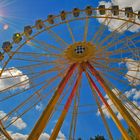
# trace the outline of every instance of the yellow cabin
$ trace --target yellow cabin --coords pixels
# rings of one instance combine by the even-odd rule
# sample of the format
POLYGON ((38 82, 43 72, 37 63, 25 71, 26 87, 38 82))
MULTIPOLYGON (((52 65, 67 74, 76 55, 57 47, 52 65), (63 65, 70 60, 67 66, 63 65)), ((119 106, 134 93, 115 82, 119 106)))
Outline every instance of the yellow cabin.
POLYGON ((2 48, 4 51, 5 52, 7 53, 11 51, 12 47, 12 44, 8 41, 7 41, 3 43, 2 48))
POLYGON ((44 26, 44 24, 42 20, 37 20, 35 24, 35 25, 38 30, 43 28, 44 26))
POLYGON ((20 33, 16 33, 13 35, 13 39, 14 43, 18 44, 22 39, 22 37, 20 33))
POLYGON ((32 33, 32 27, 30 26, 25 26, 24 28, 24 32, 25 36, 30 36, 32 33))

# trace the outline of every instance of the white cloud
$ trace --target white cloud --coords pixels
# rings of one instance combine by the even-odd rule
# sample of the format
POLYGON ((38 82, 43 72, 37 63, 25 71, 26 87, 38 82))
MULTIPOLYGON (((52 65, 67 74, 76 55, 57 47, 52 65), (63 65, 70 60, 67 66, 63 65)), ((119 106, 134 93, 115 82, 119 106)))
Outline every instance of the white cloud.
MULTIPOLYGON (((14 133, 10 131, 8 131, 8 132, 14 140, 27 140, 28 136, 27 134, 15 133, 14 133)), ((49 140, 50 136, 49 134, 44 132, 45 133, 42 133, 39 139, 40 140, 49 140)), ((55 140, 66 140, 66 138, 64 134, 60 131, 57 139, 55 140)), ((4 140, 3 138, 2 140, 4 140)))
POLYGON ((134 88, 129 91, 127 91, 126 90, 125 95, 128 97, 126 98, 133 97, 134 100, 136 100, 140 99, 140 90, 138 90, 134 88))
POLYGON ((41 111, 43 109, 43 105, 44 104, 40 103, 39 104, 35 106, 35 108, 37 111, 41 111))
POLYGON ((57 140, 66 140, 66 138, 64 134, 60 131, 58 135, 58 136, 57 140))
POLYGON ((0 119, 2 119, 5 115, 6 117, 6 113, 4 111, 0 110, 0 119))
POLYGON ((45 133, 41 134, 41 135, 39 139, 40 140, 49 140, 50 136, 48 133, 45 133))
POLYGON ((125 59, 126 66, 128 70, 128 71, 125 76, 131 84, 136 85, 140 85, 140 79, 139 81, 140 77, 140 61, 136 61, 132 59, 125 59))
MULTIPOLYGON (((48 133, 42 133, 39 139, 40 140, 49 140, 50 136, 48 133)), ((66 138, 64 134, 60 131, 56 140, 66 140, 66 138)))
POLYGON ((19 70, 13 67, 9 68, 9 70, 4 70, 0 79, 0 89, 3 90, 16 84, 17 84, 19 85, 12 87, 11 90, 20 89, 25 89, 29 88, 29 77, 27 75, 23 75, 22 71, 19 70), (20 83, 21 81, 22 83, 20 84, 17 83, 20 83), (13 76, 15 77, 12 77, 13 76))
POLYGON ((16 120, 12 125, 21 130, 27 127, 27 124, 24 122, 22 118, 19 118, 17 119, 17 117, 13 117, 11 120, 12 121, 16 120), (17 119, 17 120, 16 119, 17 119))
POLYGON ((19 133, 15 133, 11 135, 14 140, 26 140, 28 136, 29 135, 24 135, 19 133))
MULTIPOLYGON (((120 10, 121 9, 124 9, 126 7, 130 7, 130 5, 133 9, 133 11, 135 11, 140 10, 139 8, 140 2, 139 0, 111 0, 111 2, 100 1, 99 4, 100 5, 105 5, 107 9, 108 8, 112 5, 119 5, 120 10)), ((126 21, 124 21, 113 19, 112 19, 108 26, 110 31, 112 31, 116 29, 126 21)), ((132 27, 128 29, 128 30, 132 32, 136 32, 139 31, 140 27, 140 26, 136 25, 133 25, 132 27)), ((132 24, 133 23, 129 23, 129 24, 119 30, 119 32, 122 32, 126 30, 128 26, 131 26, 132 24)), ((119 17, 124 18, 122 19, 127 19, 127 18, 123 12, 120 12, 119 17)), ((101 23, 103 23, 104 20, 105 19, 100 18, 97 20, 101 23)), ((137 17, 135 21, 139 23, 140 23, 140 21, 137 17)), ((109 11, 105 14, 110 15, 111 13, 111 11, 109 11)), ((108 23, 104 23, 106 26, 107 24, 108 23)), ((99 14, 98 12, 97 14, 99 14)))

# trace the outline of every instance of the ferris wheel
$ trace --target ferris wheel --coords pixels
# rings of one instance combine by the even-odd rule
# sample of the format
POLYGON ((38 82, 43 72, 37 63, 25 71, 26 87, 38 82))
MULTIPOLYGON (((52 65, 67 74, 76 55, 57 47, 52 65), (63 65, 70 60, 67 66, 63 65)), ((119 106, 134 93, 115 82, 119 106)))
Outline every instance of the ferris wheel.
POLYGON ((113 121, 123 137, 127 140, 131 140, 124 126, 118 118, 117 115, 111 107, 114 106, 131 129, 138 139, 140 139, 140 116, 137 114, 140 113, 140 109, 128 96, 127 91, 134 89, 140 90, 140 77, 138 76, 140 72, 140 32, 129 32, 135 27, 140 28, 140 11, 134 13, 132 7, 128 7, 121 9, 116 5, 106 8, 105 5, 101 5, 97 8, 95 8, 88 6, 83 10, 76 8, 69 12, 63 11, 58 15, 48 15, 47 19, 45 20, 38 19, 33 26, 29 25, 24 27, 24 32, 15 33, 11 41, 5 41, 2 45, 2 50, 0 53, 1 68, 0 73, 0 81, 6 82, 8 80, 8 86, 0 86, 0 104, 9 110, 5 114, 0 121, 1 138, 5 137, 9 140, 13 139, 7 131, 20 118, 28 118, 29 121, 32 121, 32 129, 27 139, 30 140, 37 140, 48 126, 54 116, 57 116, 57 120, 51 133, 50 140, 54 140, 56 139, 61 128, 65 124, 65 120, 68 116, 70 118, 68 123, 69 129, 68 139, 74 140, 76 136, 76 131, 79 127, 77 124, 78 117, 83 114, 83 117, 87 115, 88 111, 92 114, 96 114, 98 111, 102 119, 107 134, 109 139, 113 140, 113 135, 103 110, 107 110, 113 121), (41 113, 36 115, 32 113, 35 108, 39 103, 43 103, 44 108, 41 113), (111 24, 116 22, 116 23, 120 23, 112 28, 111 24), (105 96, 107 96, 110 100, 112 104, 109 104, 105 96), (90 109, 94 108, 97 111, 90 111, 87 106, 90 106, 90 109), (87 93, 87 88, 89 89, 87 93))

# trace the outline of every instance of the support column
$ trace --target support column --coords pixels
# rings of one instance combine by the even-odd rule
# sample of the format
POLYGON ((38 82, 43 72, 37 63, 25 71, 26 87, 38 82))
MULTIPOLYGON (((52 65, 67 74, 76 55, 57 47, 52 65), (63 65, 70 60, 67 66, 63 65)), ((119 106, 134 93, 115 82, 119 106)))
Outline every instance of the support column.
POLYGON ((74 71, 76 68, 77 64, 73 64, 69 69, 67 73, 59 85, 56 91, 53 96, 49 102, 47 106, 44 110, 41 116, 37 122, 35 126, 29 136, 27 140, 38 140, 41 134, 45 128, 53 111, 64 89, 68 81, 72 75, 74 71))
POLYGON ((139 126, 127 110, 123 105, 122 103, 111 90, 105 82, 103 78, 100 75, 98 71, 96 71, 96 69, 89 63, 87 63, 87 65, 91 72, 95 77, 105 91, 108 96, 111 100, 117 109, 125 120, 129 126, 135 134, 136 135, 139 140, 140 138, 140 128, 139 126))
POLYGON ((131 140, 125 129, 123 127, 119 120, 116 116, 114 112, 112 110, 110 106, 105 99, 96 85, 88 73, 86 73, 86 75, 89 81, 91 88, 92 89, 94 89, 97 93, 103 103, 106 107, 112 118, 116 125, 120 131, 122 135, 125 139, 126 140, 131 140))
POLYGON ((65 105, 60 117, 57 122, 55 127, 51 135, 49 140, 56 140, 57 137, 61 127, 67 114, 73 99, 73 97, 74 97, 80 83, 82 76, 82 71, 80 72, 75 84, 69 97, 65 105))

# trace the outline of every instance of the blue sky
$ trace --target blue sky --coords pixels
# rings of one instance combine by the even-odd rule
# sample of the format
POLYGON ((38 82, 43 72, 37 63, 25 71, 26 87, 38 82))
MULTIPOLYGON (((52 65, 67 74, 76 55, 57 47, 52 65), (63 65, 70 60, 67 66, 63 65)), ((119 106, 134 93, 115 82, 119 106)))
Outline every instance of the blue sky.
MULTIPOLYGON (((33 25, 37 19, 41 19, 45 20, 49 14, 58 15, 62 10, 69 11, 76 7, 82 9, 90 5, 93 7, 97 7, 100 1, 88 0, 58 0, 40 0, 13 0, 11 3, 10 0, 6 0, 3 2, 0 0, 0 17, 0 43, 6 40, 11 40, 13 33, 22 32, 25 25, 33 25), (3 27, 5 24, 8 25, 8 29, 4 30, 3 27)), ((89 84, 84 74, 83 75, 82 83, 82 87, 80 90, 80 105, 91 104, 93 106, 81 107, 79 110, 78 121, 77 119, 76 139, 81 136, 84 140, 88 140, 89 138, 99 134, 104 135, 107 140, 109 140, 103 124, 101 117, 97 113, 97 107, 95 106, 95 102, 92 96, 89 84)), ((24 135, 28 135, 44 108, 47 104, 51 97, 53 93, 38 104, 39 109, 33 109, 26 114, 22 119, 28 125, 23 129, 21 130, 14 126, 13 125, 7 129, 13 133, 20 133, 24 135)), ((4 102, 0 105, 0 109, 7 113, 25 99, 29 97, 33 93, 38 90, 41 86, 46 84, 43 84, 34 88, 29 91, 25 91, 24 94, 19 95, 4 102)), ((76 41, 80 41, 83 36, 85 21, 75 21, 75 22, 70 23, 74 33, 76 41)), ((52 29, 54 31, 58 34, 69 43, 71 43, 69 32, 65 28, 66 25, 61 25, 52 29)), ((35 38, 38 40, 55 45, 56 43, 59 48, 62 46, 56 42, 56 41, 48 32, 44 32, 35 38)), ((66 140, 68 139, 71 118, 72 108, 71 108, 62 127, 61 131, 65 136, 66 140)), ((64 106, 60 106, 55 114, 50 121, 49 125, 46 127, 45 132, 50 134, 61 112, 60 111, 64 106)), ((100 23, 95 19, 90 21, 89 25, 88 40, 92 38, 94 34, 100 26, 100 23)), ((17 54, 13 60, 6 67, 18 67, 23 66, 28 63, 16 60, 16 58, 27 58, 28 60, 28 56, 24 56, 17 54)), ((111 119, 107 118, 108 123, 111 129, 113 136, 115 140, 121 137, 121 135, 117 128, 111 119)), ((113 83, 117 88, 121 90, 125 89, 124 92, 131 90, 132 86, 123 85, 117 81, 110 78, 109 81, 113 83)), ((36 48, 32 48, 28 43, 20 51, 40 53, 45 53, 45 51, 36 48)), ((27 74, 30 72, 37 72, 42 70, 46 70, 53 67, 50 65, 48 66, 44 66, 40 68, 29 70, 19 69, 24 73, 30 78, 32 76, 27 74)), ((33 84, 41 82, 54 76, 58 73, 55 72, 50 75, 46 75, 37 79, 38 80, 33 80, 33 84)), ((41 94, 45 93, 56 86, 60 82, 61 78, 60 77, 57 81, 50 85, 50 87, 42 91, 41 94)), ((126 65, 124 64, 112 63, 114 64, 108 65, 112 68, 119 67, 125 67, 124 76, 127 72, 126 65)), ((119 40, 129 35, 133 35, 135 33, 128 31, 124 33, 119 33, 119 40)), ((115 77, 119 78, 128 84, 128 79, 123 77, 116 74, 115 77)), ((15 93, 13 92, 18 92, 19 89, 15 89, 8 92, 7 90, 5 94, 9 95, 15 93)), ((105 35, 110 33, 110 28, 104 26, 105 31, 103 37, 105 37, 105 35)), ((67 94, 62 103, 64 104, 71 90, 68 90, 67 94)), ((12 115, 15 116, 21 113, 25 108, 16 113, 12 115)), ((110 74, 110 76, 114 76, 114 73, 105 72, 106 74, 110 74)), ((123 44, 119 44, 114 50, 124 45, 123 44)), ((49 61, 53 61, 54 58, 45 58, 49 61)), ((127 128, 126 123, 122 120, 122 124, 127 128)), ((119 58, 120 54, 117 56, 113 56, 110 58, 119 58)), ((4 62, 0 63, 0 67, 3 67, 4 62)), ((106 45, 113 40, 110 40, 103 45, 106 45)), ((125 57, 131 58, 130 54, 127 56, 122 56, 125 57)), ((137 90, 138 92, 140 87, 136 85, 137 90)), ((137 101, 139 106, 139 98, 134 101, 137 101)), ((29 64, 36 64, 36 62, 32 62, 29 64)), ((102 90, 104 97, 106 93, 102 90)), ((40 60, 44 60, 44 57, 41 57, 40 60)), ((140 40, 138 38, 132 41, 140 40)), ((19 46, 15 45, 13 49, 19 46)), ((29 102, 26 107, 30 106, 29 102)), ((101 37, 99 41, 103 41, 101 37)), ((38 44, 33 41, 34 44, 39 45, 38 44)), ((55 52, 55 49, 50 51, 55 52)), ((135 57, 131 57, 135 60, 136 61, 135 57)), ((35 100, 39 99, 36 96, 35 100)), ((99 42, 95 45, 97 45, 101 42, 99 42)), ((36 56, 34 59, 38 59, 36 56)), ((66 64, 65 68, 68 66, 66 64)), ((108 78, 107 76, 104 77, 108 78)))

